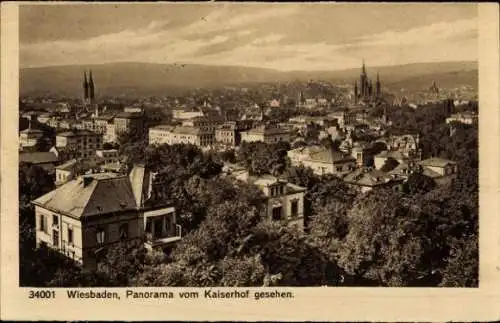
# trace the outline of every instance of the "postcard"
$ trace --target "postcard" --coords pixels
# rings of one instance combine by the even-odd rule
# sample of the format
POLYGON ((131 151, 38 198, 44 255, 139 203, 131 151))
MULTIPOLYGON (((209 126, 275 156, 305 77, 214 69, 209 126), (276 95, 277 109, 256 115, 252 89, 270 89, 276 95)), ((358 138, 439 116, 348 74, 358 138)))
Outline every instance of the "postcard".
POLYGON ((123 3, 17 2, 2 4, 1 215, 1 319, 26 320, 357 321, 475 321, 500 319, 499 128, 499 5, 471 3, 359 3, 181 2, 123 3))

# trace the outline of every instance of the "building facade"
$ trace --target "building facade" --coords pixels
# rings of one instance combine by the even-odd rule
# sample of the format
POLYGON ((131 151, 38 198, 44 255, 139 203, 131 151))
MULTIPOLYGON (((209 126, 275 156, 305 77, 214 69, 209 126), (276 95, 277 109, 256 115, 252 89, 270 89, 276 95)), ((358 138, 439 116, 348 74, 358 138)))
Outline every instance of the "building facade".
POLYGON ((356 168, 356 159, 345 153, 321 147, 313 146, 315 147, 306 147, 294 149, 287 152, 288 157, 289 157, 293 166, 303 166, 311 168, 315 174, 320 175, 332 174, 340 177, 352 171, 356 168))
POLYGON ((110 173, 102 173, 82 176, 72 180, 32 202, 35 206, 36 226, 36 241, 38 246, 44 245, 61 253, 81 264, 86 270, 94 270, 107 249, 123 241, 146 241, 146 248, 163 248, 180 240, 180 227, 176 223, 175 212, 173 208, 165 207, 149 208, 144 206, 151 193, 150 173, 141 166, 136 166, 132 171, 129 176, 110 173))
POLYGON ((210 132, 205 132, 196 127, 178 126, 176 127, 164 125, 156 126, 149 129, 149 143, 155 145, 167 144, 171 145, 176 144, 192 144, 201 147, 206 147, 214 145, 214 135, 210 132))
POLYGON ((38 140, 42 138, 43 136, 43 131, 36 129, 31 128, 31 120, 28 128, 21 131, 20 130, 19 139, 19 143, 21 150, 24 150, 32 148, 36 146, 38 142, 38 140))
POLYGON ((102 148, 103 140, 102 135, 86 130, 75 130, 56 134, 56 148, 60 151, 64 151, 67 155, 68 158, 86 158, 95 156, 95 151, 102 148))
POLYGON ((276 143, 281 141, 288 142, 290 141, 290 136, 288 130, 276 126, 265 125, 252 129, 248 131, 241 132, 241 141, 250 142, 262 142, 270 144, 271 143, 276 143))
POLYGON ((468 112, 463 112, 465 113, 460 113, 454 114, 449 117, 446 119, 446 123, 449 124, 455 122, 476 126, 478 125, 478 116, 476 113, 468 112))
POLYGON ((115 116, 113 121, 114 125, 114 128, 116 136, 125 133, 129 133, 141 136, 145 135, 147 130, 145 126, 145 119, 143 113, 136 113, 122 112, 115 116))
POLYGON ((293 226, 302 231, 305 227, 304 200, 304 195, 307 188, 292 184, 285 180, 269 175, 258 177, 249 176, 247 172, 241 172, 234 176, 240 180, 256 185, 264 194, 267 198, 266 205, 266 214, 269 221, 278 221, 282 222, 286 225, 293 226))

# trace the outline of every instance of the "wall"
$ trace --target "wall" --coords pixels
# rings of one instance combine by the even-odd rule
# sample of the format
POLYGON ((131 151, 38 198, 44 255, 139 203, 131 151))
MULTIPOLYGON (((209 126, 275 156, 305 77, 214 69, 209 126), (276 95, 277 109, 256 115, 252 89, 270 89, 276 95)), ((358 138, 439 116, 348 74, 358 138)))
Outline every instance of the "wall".
POLYGON ((56 213, 38 206, 35 206, 36 227, 36 240, 38 247, 42 241, 47 244, 47 246, 55 249, 71 258, 74 257, 75 261, 82 262, 82 230, 80 221, 67 216, 56 213), (47 230, 47 233, 40 231, 40 217, 45 215, 46 219, 45 222, 47 230), (68 226, 73 228, 73 245, 70 246, 67 242, 68 240, 68 226), (53 242, 53 229, 57 229, 59 233, 59 237, 58 246, 55 246, 53 242), (54 226, 53 216, 58 217, 58 225, 54 226))
POLYGON ((83 259, 84 267, 88 269, 95 269, 96 261, 95 251, 100 248, 97 244, 97 238, 96 236, 98 228, 105 228, 105 242, 103 248, 119 242, 120 242, 119 228, 123 224, 128 223, 128 240, 141 239, 143 238, 144 228, 142 218, 138 212, 132 211, 128 213, 103 218, 96 217, 88 222, 83 224, 82 240, 84 248, 83 249, 83 259))

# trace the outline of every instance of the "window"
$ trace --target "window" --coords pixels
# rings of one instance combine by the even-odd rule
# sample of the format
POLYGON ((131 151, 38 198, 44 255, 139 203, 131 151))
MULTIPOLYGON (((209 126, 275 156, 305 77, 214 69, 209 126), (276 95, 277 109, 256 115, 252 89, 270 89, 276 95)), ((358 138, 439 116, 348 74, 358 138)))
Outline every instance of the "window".
POLYGON ((343 166, 337 166, 336 169, 337 172, 341 172, 343 168, 341 167, 343 166))
POLYGON ((68 227, 68 244, 73 244, 73 229, 68 227))
POLYGON ((272 213, 272 219, 276 221, 278 221, 282 219, 282 207, 281 206, 273 208, 272 213))
POLYGON ((59 231, 57 230, 53 230, 53 237, 52 235, 53 240, 52 242, 53 246, 59 246, 59 231))
POLYGON ((98 230, 97 228, 96 238, 98 246, 99 245, 101 245, 105 243, 105 230, 103 228, 99 228, 98 230))
POLYGON ((119 231, 120 239, 122 240, 126 240, 128 237, 129 230, 128 223, 125 223, 120 226, 119 231))
POLYGON ((165 231, 168 233, 170 233, 171 229, 171 222, 170 218, 167 218, 165 222, 165 231))
POLYGON ((293 218, 298 216, 298 199, 297 201, 296 199, 291 201, 291 217, 293 217, 293 218))
POLYGON ((58 221, 59 219, 57 215, 53 215, 53 224, 51 225, 56 226, 58 226, 58 221))
POLYGON ((42 231, 46 233, 47 233, 47 219, 45 215, 41 214, 40 217, 40 231, 42 231))

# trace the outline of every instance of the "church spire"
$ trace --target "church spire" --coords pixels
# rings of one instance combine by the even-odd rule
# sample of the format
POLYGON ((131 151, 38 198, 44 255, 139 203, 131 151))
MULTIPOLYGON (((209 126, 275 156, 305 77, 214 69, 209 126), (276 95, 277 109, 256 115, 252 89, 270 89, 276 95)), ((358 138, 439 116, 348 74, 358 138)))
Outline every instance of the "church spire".
POLYGON ((357 103, 358 93, 358 88, 357 81, 355 81, 354 84, 354 99, 355 103, 357 103))
POLYGON ((89 70, 89 97, 91 102, 93 103, 95 98, 94 91, 94 83, 92 74, 92 70, 89 70))
POLYGON ((88 93, 89 87, 89 85, 87 79, 86 73, 84 70, 84 77, 83 86, 84 94, 84 98, 85 102, 87 100, 89 96, 89 91, 88 93))
POLYGON ((380 81, 379 72, 377 72, 376 89, 376 96, 379 97, 381 96, 381 85, 380 81))

